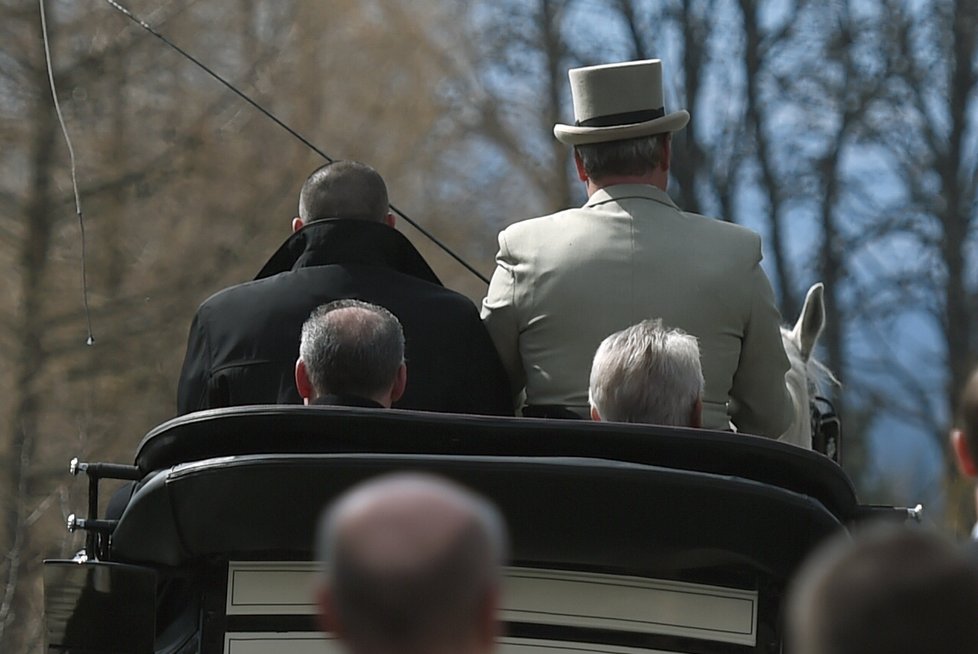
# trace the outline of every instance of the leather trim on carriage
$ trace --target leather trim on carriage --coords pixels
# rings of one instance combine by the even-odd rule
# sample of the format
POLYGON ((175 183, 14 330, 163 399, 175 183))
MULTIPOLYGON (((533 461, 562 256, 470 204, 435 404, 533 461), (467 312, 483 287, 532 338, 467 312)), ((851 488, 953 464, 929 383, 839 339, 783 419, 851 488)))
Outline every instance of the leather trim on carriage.
POLYGON ((773 485, 815 498, 844 523, 858 518, 861 512, 852 483, 839 466, 821 454, 765 438, 727 432, 632 424, 489 417, 391 410, 378 410, 320 406, 311 407, 270 405, 218 409, 189 414, 166 422, 151 431, 140 443, 134 463, 146 473, 190 461, 220 456, 286 453, 369 452, 373 453, 492 456, 563 456, 592 457, 739 477, 773 485))
POLYGON ((814 544, 843 526, 819 501, 784 489, 740 478, 592 458, 560 457, 522 457, 348 453, 235 456, 182 464, 153 476, 132 498, 112 538, 112 556, 115 560, 177 566, 212 555, 232 559, 266 558, 269 552, 290 552, 297 558, 310 558, 317 515, 325 504, 358 480, 388 471, 408 469, 431 471, 457 480, 495 500, 507 518, 513 538, 512 560, 522 566, 573 569, 663 577, 738 568, 784 580, 814 544))

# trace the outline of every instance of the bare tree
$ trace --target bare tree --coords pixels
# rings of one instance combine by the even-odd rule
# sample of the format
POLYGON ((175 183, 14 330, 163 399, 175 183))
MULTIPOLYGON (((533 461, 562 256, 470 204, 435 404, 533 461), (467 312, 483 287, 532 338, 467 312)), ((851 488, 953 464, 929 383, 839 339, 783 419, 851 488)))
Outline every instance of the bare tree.
MULTIPOLYGON (((147 429, 173 415, 176 380, 191 314, 201 300, 224 286, 250 279, 286 236, 300 182, 322 160, 230 92, 108 7, 47 2, 55 76, 79 162, 79 179, 88 235, 88 288, 97 343, 85 347, 85 317, 81 299, 80 246, 66 155, 53 112, 42 52, 36 4, 0 2, 0 260, 10 272, 0 283, 0 388, 3 520, 0 529, 0 651, 35 652, 41 648, 40 560, 70 553, 80 542, 64 534, 64 511, 83 508, 71 499, 76 489, 62 471, 70 455, 125 461, 147 429)), ((424 198, 427 177, 415 169, 417 159, 430 160, 445 144, 429 139, 444 116, 442 97, 434 91, 451 72, 445 36, 452 5, 433 4, 423 12, 387 3, 336 2, 323 5, 286 1, 196 3, 190 0, 160 4, 143 16, 338 158, 360 158, 380 168, 400 198, 424 198)))

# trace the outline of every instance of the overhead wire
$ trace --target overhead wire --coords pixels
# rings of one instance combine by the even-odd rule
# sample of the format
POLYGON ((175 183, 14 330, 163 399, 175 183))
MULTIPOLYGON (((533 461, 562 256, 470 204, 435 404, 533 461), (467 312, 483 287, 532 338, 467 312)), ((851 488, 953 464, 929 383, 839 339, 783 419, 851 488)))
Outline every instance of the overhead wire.
POLYGON ((44 0, 38 0, 43 44, 48 77, 54 105, 59 123, 68 149, 72 184, 76 213, 78 218, 81 242, 82 293, 87 329, 86 344, 90 346, 95 344, 89 305, 87 277, 87 253, 85 227, 78 186, 76 160, 72 143, 65 123, 56 88, 50 51, 49 38, 44 4, 44 0))
MULTIPOLYGON (((115 0, 105 0, 108 4, 208 74, 316 153, 328 162, 333 163, 334 159, 276 116, 219 74, 141 19, 136 16, 128 9, 115 0)), ((440 240, 394 205, 389 204, 390 210, 413 227, 470 272, 485 283, 490 283, 487 278, 440 240)))

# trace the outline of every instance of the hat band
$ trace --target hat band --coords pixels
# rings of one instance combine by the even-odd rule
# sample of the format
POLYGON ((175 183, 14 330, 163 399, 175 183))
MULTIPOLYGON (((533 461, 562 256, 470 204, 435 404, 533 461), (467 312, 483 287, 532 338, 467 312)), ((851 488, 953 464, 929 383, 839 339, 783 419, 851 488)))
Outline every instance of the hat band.
POLYGON ((660 118, 665 115, 664 107, 659 109, 628 112, 595 117, 580 121, 576 121, 575 124, 580 127, 607 127, 641 123, 660 118))

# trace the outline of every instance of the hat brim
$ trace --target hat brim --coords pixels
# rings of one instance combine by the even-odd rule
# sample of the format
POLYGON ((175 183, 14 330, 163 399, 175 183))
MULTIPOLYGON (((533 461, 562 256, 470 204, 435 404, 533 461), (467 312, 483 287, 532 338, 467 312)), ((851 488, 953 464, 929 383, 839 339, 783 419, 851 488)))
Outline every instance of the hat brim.
POLYGON ((688 111, 681 110, 652 120, 638 123, 605 127, 590 127, 556 124, 553 129, 554 135, 560 142, 570 145, 580 145, 622 140, 677 131, 684 128, 687 124, 690 117, 688 111))

